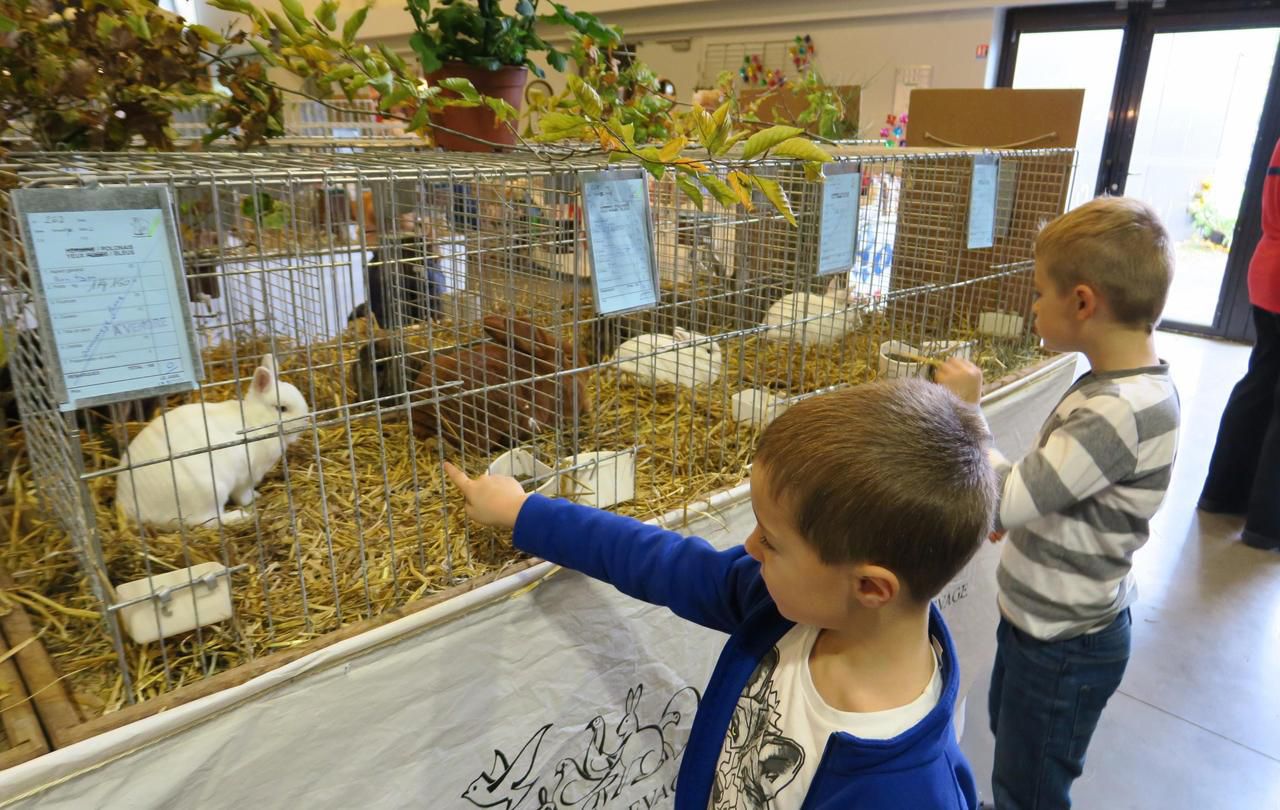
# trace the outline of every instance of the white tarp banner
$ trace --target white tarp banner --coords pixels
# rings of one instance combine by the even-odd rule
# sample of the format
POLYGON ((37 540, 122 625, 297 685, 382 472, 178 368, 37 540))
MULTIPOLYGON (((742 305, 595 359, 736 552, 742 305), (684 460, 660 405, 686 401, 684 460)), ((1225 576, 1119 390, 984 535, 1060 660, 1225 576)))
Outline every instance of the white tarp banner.
MULTIPOLYGON (((321 651, 249 682, 0 773, 0 802, 5 806, 52 808, 259 808, 263 807, 478 808, 538 810, 669 807, 679 760, 703 688, 725 638, 579 575, 542 565, 321 651)), ((994 570, 998 548, 989 544, 939 598, 960 653, 964 690, 994 652, 994 570)), ((990 404, 986 412, 1003 451, 1023 452, 1071 378, 1070 362, 990 404)), ((744 488, 714 501, 715 515, 687 527, 723 547, 742 540, 754 522, 744 488)))

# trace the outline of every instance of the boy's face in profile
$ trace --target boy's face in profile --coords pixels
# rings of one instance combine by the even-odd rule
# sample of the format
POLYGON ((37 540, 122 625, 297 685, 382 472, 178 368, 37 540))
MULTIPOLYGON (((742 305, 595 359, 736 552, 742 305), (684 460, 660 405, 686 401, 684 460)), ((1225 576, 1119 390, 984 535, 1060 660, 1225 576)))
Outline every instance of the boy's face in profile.
POLYGON ((846 624, 853 599, 856 580, 849 565, 833 565, 822 562, 817 552, 794 527, 794 519, 789 509, 773 495, 764 467, 758 462, 753 465, 750 486, 750 495, 757 525, 745 542, 746 551, 761 564, 761 572, 767 588, 781 615, 792 622, 822 628, 838 628, 846 624))
POLYGON ((1073 351, 1077 349, 1074 340, 1076 325, 1073 315, 1076 308, 1076 302, 1070 291, 1059 291, 1056 285, 1048 276, 1041 261, 1036 260, 1033 280, 1037 298, 1032 306, 1035 319, 1035 328, 1047 349, 1058 351, 1073 351))

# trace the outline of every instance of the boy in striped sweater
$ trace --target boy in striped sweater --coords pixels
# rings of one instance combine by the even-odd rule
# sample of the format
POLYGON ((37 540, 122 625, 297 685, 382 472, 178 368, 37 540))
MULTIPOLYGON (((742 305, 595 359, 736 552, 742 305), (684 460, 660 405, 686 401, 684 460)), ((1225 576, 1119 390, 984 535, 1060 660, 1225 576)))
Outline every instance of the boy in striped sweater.
MULTIPOLYGON (((1035 246, 1036 328, 1048 349, 1083 352, 1092 366, 1068 391, 1043 427, 1037 448, 1015 465, 991 451, 1002 484, 997 529, 1008 532, 997 575, 1001 620, 989 698, 990 723, 996 738, 992 786, 998 810, 1046 810, 1070 807, 1070 785, 1082 772, 1086 749, 1106 702, 1119 686, 1130 652, 1130 606, 1137 597, 1131 569, 1133 555, 1149 538, 1149 522, 1165 497, 1177 445, 1179 402, 1166 365, 1157 357, 1152 334, 1162 312, 1173 270, 1169 239, 1154 210, 1129 198, 1098 198, 1054 220, 1039 233, 1035 246)), ((970 362, 953 359, 937 371, 937 380, 971 403, 978 403, 983 376, 970 362)))

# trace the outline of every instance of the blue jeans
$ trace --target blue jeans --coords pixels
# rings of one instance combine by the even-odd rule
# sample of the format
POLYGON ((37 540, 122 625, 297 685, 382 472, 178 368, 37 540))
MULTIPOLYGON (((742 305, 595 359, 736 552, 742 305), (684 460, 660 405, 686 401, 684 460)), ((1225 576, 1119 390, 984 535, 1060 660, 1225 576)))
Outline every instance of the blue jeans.
POLYGON ((1082 773, 1086 751, 1104 706, 1120 684, 1130 652, 1131 618, 1127 609, 1103 630, 1061 641, 1047 642, 1035 639, 1002 619, 999 624, 997 652, 989 693, 990 724, 995 738, 993 796, 997 810, 1056 810, 1070 808, 1070 785, 1082 773))

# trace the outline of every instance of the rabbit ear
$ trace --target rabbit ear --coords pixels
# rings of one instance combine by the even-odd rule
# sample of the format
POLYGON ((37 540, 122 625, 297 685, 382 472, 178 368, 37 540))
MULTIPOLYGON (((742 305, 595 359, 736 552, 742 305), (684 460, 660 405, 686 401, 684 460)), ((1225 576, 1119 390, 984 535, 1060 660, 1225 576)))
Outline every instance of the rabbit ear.
POLYGON ((273 390, 275 381, 275 374, 272 368, 270 368, 265 365, 256 368, 251 386, 251 394, 258 396, 264 396, 273 390))
POLYGON ((672 336, 681 341, 688 341, 693 339, 693 333, 683 328, 675 328, 672 331, 672 336))
POLYGON ((277 373, 278 369, 274 354, 269 353, 263 356, 259 366, 268 370, 273 374, 277 373))

